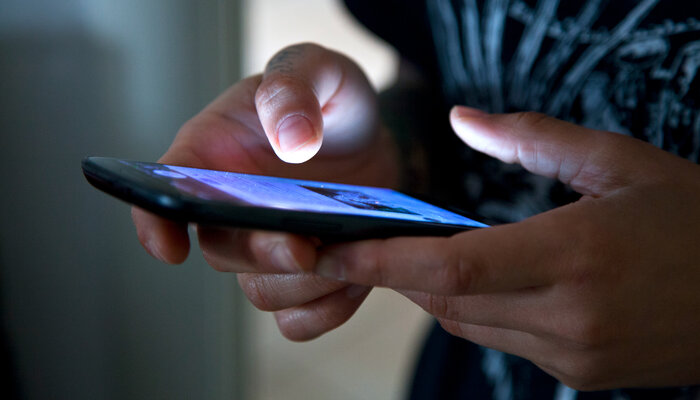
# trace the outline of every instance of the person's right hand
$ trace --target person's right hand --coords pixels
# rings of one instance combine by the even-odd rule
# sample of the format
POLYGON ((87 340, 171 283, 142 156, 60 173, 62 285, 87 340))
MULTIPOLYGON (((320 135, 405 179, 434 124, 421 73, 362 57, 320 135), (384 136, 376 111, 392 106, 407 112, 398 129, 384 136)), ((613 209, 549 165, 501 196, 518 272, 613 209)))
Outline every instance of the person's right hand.
MULTIPOLYGON (((379 124, 376 94, 358 66, 342 55, 313 44, 300 44, 283 49, 270 60, 263 75, 252 76, 234 85, 184 126, 159 162, 176 165, 249 173, 380 186, 395 186, 398 180, 398 165, 395 143, 379 124)), ((197 226, 200 248, 207 262, 219 271, 240 273, 238 282, 256 307, 275 312, 282 334, 293 340, 308 340, 334 328, 347 321, 371 289, 332 281, 307 273, 315 264, 318 239, 283 233, 197 226)), ((189 242, 186 225, 166 220, 134 207, 132 213, 139 239, 150 254, 166 263, 180 263, 188 256, 189 242)))

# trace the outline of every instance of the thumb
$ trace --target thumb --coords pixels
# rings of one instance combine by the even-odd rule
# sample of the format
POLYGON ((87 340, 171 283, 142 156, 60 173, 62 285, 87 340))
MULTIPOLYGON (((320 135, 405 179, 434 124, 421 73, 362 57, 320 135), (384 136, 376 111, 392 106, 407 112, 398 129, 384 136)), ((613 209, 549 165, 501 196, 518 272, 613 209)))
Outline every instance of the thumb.
POLYGON ((460 138, 472 148, 508 163, 518 163, 532 173, 557 179, 584 195, 601 196, 610 191, 651 177, 655 173, 654 160, 660 152, 647 143, 618 134, 590 129, 533 112, 506 114, 488 114, 472 108, 457 106, 452 109, 450 116, 452 127, 460 138))

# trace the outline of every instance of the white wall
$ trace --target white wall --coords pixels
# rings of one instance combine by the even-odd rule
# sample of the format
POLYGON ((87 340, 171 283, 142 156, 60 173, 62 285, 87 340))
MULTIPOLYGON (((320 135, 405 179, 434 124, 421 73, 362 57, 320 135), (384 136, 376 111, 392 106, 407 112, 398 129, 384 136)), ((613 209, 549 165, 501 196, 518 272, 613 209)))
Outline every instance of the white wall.
POLYGON ((245 31, 243 70, 246 75, 262 71, 269 58, 282 48, 290 44, 311 41, 339 51, 349 56, 362 67, 375 87, 382 88, 391 84, 395 77, 398 61, 396 52, 363 27, 349 14, 340 0, 246 0, 245 5, 244 31, 245 31))
POLYGON ((163 266, 147 257, 135 239, 128 207, 92 189, 81 176, 79 160, 88 155, 107 155, 154 160, 167 148, 179 126, 237 77, 239 1, 231 0, 64 0, 3 0, 0 10, 0 252, 0 283, 4 323, 21 394, 30 399, 241 398, 246 369, 241 356, 245 343, 234 277, 215 273, 196 255, 182 267, 163 266))

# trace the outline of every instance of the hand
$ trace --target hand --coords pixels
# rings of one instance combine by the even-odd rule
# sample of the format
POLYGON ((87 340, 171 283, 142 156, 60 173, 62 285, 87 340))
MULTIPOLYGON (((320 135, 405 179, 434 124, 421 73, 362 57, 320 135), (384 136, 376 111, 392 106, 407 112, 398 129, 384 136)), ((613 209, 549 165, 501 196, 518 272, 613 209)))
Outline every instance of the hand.
MULTIPOLYGON (((263 75, 252 76, 234 85, 184 126, 160 162, 185 166, 280 176, 390 186, 396 184, 398 172, 395 144, 379 124, 376 95, 361 70, 346 57, 316 45, 302 44, 283 49, 270 60, 263 75)), ((241 285, 254 303, 262 308, 275 311, 283 333, 295 340, 309 339, 337 326, 355 311, 369 290, 322 279, 302 271, 304 267, 315 261, 316 242, 312 239, 288 234, 204 227, 198 228, 200 246, 208 262, 220 271, 245 272, 240 278, 241 285), (288 291, 287 297, 276 291, 288 291), (318 322, 303 324, 315 318, 318 322)), ((180 263, 188 256, 189 242, 186 225, 166 220, 134 207, 132 213, 140 241, 152 256, 169 263, 180 263)))
POLYGON ((331 246, 320 255, 316 270, 321 275, 357 284, 383 286, 397 289, 436 317, 447 331, 476 343, 527 358, 570 387, 585 390, 613 388, 687 385, 700 383, 700 175, 700 167, 640 141, 617 134, 591 130, 537 114, 488 115, 472 109, 456 107, 450 116, 455 131, 469 146, 509 163, 517 162, 531 172, 561 180, 583 195, 579 201, 516 223, 462 233, 449 238, 397 238, 365 241, 331 246))

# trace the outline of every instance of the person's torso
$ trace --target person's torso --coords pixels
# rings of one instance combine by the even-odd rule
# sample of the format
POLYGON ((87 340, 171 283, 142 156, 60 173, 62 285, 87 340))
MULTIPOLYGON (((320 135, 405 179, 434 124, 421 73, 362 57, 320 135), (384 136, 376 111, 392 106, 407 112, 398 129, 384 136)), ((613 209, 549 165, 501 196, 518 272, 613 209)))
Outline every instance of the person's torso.
MULTIPOLYGON (((700 3, 677 0, 597 0, 577 1, 555 0, 347 0, 350 9, 373 30, 397 48, 402 55, 420 67, 442 89, 446 106, 462 104, 493 112, 537 111, 591 128, 611 131, 636 137, 695 162, 700 160, 700 3)), ((577 197, 551 180, 526 173, 518 166, 507 165, 476 154, 464 146, 455 153, 455 183, 463 186, 465 200, 476 212, 491 218, 510 221, 519 220, 573 200, 577 197)))
MULTIPOLYGON (((346 0, 346 4, 358 19, 396 48, 404 58, 418 67, 429 81, 441 87, 445 105, 444 116, 451 105, 462 104, 493 112, 537 111, 591 128, 605 130, 636 137, 697 163, 700 159, 700 2, 675 0, 346 0)), ((699 392, 692 388, 644 391, 616 391, 579 394, 561 389, 552 381, 535 391, 533 380, 547 382, 530 362, 502 353, 475 347, 436 328, 423 354, 414 383, 414 397, 423 398, 415 385, 446 398, 489 398, 530 399, 538 393, 567 397, 611 399, 624 398, 691 398, 699 392)), ((517 165, 508 165, 470 150, 445 129, 426 133, 443 146, 438 157, 447 168, 437 171, 450 177, 439 182, 457 185, 463 204, 480 214, 494 219, 516 221, 574 200, 579 196, 552 180, 529 174, 517 165)))

